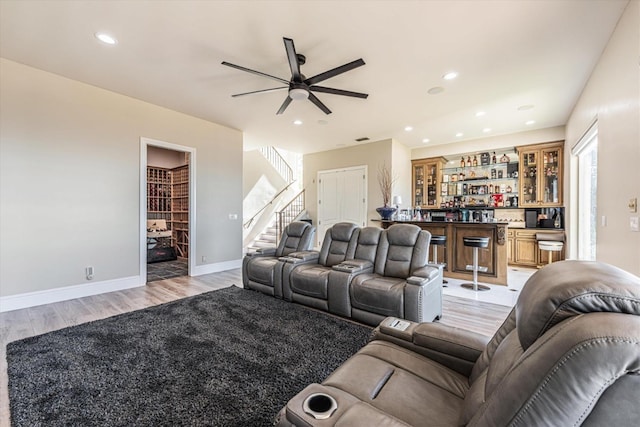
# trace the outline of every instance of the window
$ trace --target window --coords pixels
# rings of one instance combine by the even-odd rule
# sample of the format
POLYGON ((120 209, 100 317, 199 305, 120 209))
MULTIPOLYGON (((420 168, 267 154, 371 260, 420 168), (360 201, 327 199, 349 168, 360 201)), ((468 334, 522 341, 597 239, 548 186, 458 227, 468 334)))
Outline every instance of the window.
POLYGON ((572 148, 571 152, 577 159, 577 232, 578 240, 577 238, 578 259, 583 260, 596 260, 596 245, 597 237, 596 233, 597 217, 597 152, 598 142, 597 123, 594 123, 580 141, 572 148))

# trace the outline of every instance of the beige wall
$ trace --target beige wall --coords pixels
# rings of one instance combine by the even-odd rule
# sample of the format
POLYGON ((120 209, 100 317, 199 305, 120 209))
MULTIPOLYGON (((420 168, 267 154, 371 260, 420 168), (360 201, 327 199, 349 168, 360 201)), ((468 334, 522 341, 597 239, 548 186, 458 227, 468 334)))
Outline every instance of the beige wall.
MULTIPOLYGON (((410 170, 410 162, 408 149, 402 145, 390 139, 341 149, 303 155, 303 170, 307 209, 315 224, 317 224, 317 171, 338 169, 348 167, 366 165, 368 169, 367 188, 368 207, 367 212, 368 225, 375 225, 370 220, 381 218, 375 210, 382 205, 382 198, 377 179, 377 172, 379 165, 385 164, 392 169, 392 174, 403 178, 398 185, 410 185, 409 178, 404 177, 404 170, 395 170, 397 163, 394 159, 394 153, 399 158, 403 155, 407 163, 406 165, 410 170)), ((396 195, 396 190, 408 193, 410 191, 396 186, 393 191, 396 195)))
MULTIPOLYGON (((630 232, 630 216, 640 216, 639 212, 631 213, 627 207, 630 198, 640 198, 640 1, 630 1, 571 115, 566 126, 566 158, 570 160, 570 150, 587 130, 596 118, 598 125, 597 236, 597 260, 613 264, 640 276, 640 232, 630 232), (606 227, 601 222, 602 216, 606 216, 606 227)), ((568 211, 570 234, 575 236, 576 224, 572 219, 576 211, 568 211)), ((568 194, 572 202, 577 199, 573 185, 568 194)), ((576 256, 575 241, 569 254, 576 256)))
POLYGON ((565 130, 563 125, 555 127, 531 131, 479 139, 464 141, 454 143, 429 146, 421 148, 413 149, 411 155, 411 159, 418 159, 441 156, 448 157, 455 154, 497 150, 504 148, 511 147, 563 140, 565 136, 565 130))
POLYGON ((5 296, 87 283, 84 270, 86 266, 95 266, 95 282, 139 276, 140 207, 139 202, 140 138, 144 137, 196 148, 197 246, 195 250, 196 263, 200 266, 203 255, 211 263, 239 260, 242 255, 242 136, 241 132, 13 62, 0 59, 0 295, 5 296), (238 221, 228 220, 228 213, 238 213, 238 221))
POLYGON ((406 209, 412 204, 411 193, 412 182, 411 155, 411 150, 401 143, 394 140, 392 144, 392 168, 395 180, 393 191, 393 196, 399 195, 402 199, 402 204, 399 209, 406 209))

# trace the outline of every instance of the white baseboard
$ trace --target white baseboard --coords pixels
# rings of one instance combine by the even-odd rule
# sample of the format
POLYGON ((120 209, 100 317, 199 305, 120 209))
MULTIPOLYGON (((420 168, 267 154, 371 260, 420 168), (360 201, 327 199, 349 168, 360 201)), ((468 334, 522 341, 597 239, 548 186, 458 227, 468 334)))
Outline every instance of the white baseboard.
POLYGON ((145 285, 146 280, 138 276, 129 277, 97 282, 75 285, 52 289, 0 297, 0 312, 4 312, 57 302, 115 291, 132 288, 145 285))
POLYGON ((197 276, 229 270, 243 267, 242 266, 242 259, 233 260, 217 263, 195 266, 194 271, 191 272, 191 276, 197 276))
MULTIPOLYGON (((132 288, 146 285, 146 279, 139 276, 132 276, 125 278, 75 285, 40 291, 0 297, 0 312, 5 312, 73 299, 132 288)), ((191 276, 198 276, 242 267, 242 259, 223 262, 196 266, 191 276)))

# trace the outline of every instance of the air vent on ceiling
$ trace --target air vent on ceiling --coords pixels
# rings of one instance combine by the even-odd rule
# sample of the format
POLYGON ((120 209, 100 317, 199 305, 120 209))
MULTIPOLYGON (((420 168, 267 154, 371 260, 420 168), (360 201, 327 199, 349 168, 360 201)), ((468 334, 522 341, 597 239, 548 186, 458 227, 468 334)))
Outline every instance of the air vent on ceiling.
POLYGON ((366 137, 363 137, 355 139, 355 141, 360 142, 367 141, 371 138, 366 137))

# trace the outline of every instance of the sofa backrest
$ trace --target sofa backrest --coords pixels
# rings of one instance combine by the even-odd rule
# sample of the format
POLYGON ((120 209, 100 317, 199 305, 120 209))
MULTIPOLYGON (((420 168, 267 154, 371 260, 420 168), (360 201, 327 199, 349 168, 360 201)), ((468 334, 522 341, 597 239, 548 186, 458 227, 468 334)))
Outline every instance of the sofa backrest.
POLYGON ((461 425, 628 425, 640 417, 640 316, 640 278, 607 264, 581 261, 564 261, 551 264, 534 274, 525 285, 515 307, 489 343, 474 367, 470 377, 471 387, 466 396, 461 425))
POLYGON ((374 263, 376 256, 381 235, 383 230, 378 227, 365 227, 360 229, 354 256, 354 259, 365 260, 374 263))
POLYGON ((416 225, 410 224, 394 224, 382 232, 375 262, 374 272, 380 275, 391 277, 406 278, 412 275, 414 271, 426 265, 431 234, 416 225))
POLYGON ((347 222, 342 222, 334 225, 326 232, 319 255, 318 264, 330 267, 339 263, 347 259, 353 259, 359 234, 359 227, 355 224, 347 222))
POLYGON ((300 251, 307 251, 313 248, 313 240, 316 228, 307 222, 301 221, 294 221, 285 227, 279 244, 276 250, 276 257, 286 256, 293 252, 300 251))

